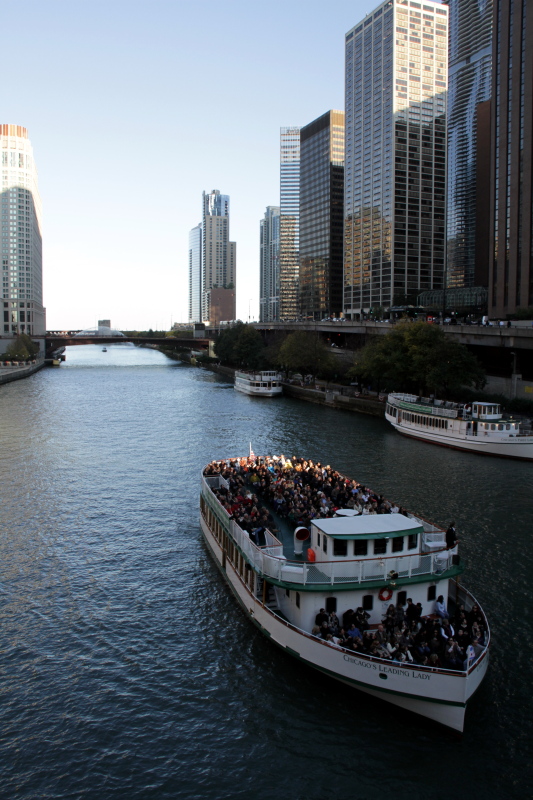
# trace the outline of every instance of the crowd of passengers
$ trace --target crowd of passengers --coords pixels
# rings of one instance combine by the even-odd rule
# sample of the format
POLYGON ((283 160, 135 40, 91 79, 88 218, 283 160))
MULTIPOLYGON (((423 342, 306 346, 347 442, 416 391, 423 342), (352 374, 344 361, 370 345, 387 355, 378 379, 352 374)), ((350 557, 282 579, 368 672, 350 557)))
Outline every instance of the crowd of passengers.
POLYGON ((371 629, 368 622, 370 615, 361 607, 356 610, 349 609, 342 616, 342 625, 335 613, 327 613, 322 607, 316 617, 312 634, 332 645, 339 646, 353 652, 407 664, 412 663, 429 667, 459 670, 468 669, 468 665, 474 662, 484 650, 487 636, 483 615, 475 603, 470 611, 466 612, 464 606, 458 605, 452 619, 447 611, 443 596, 439 596, 435 604, 434 614, 428 617, 422 617, 422 605, 407 598, 407 606, 390 604, 381 623, 371 629))
POLYGON ((250 534, 265 526, 272 531, 276 530, 273 516, 262 506, 260 499, 271 506, 278 515, 292 523, 295 527, 301 525, 308 526, 311 520, 317 518, 332 517, 338 509, 352 509, 361 514, 383 514, 400 513, 408 516, 405 510, 355 481, 345 477, 329 466, 294 456, 290 458, 282 456, 256 457, 211 462, 204 470, 205 477, 221 475, 228 482, 228 489, 221 487, 213 491, 232 518, 250 534))

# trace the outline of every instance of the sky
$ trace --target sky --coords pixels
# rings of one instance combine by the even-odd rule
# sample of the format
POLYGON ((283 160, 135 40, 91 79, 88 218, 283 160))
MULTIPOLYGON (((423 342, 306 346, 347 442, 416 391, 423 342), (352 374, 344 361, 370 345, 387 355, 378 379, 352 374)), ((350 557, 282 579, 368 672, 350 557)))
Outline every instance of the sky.
POLYGON ((43 281, 48 330, 93 327, 99 319, 110 319, 113 327, 128 330, 165 329, 188 318, 188 231, 200 222, 202 191, 217 189, 230 196, 230 239, 237 242, 237 318, 258 319, 259 291, 259 223, 268 205, 279 205, 279 128, 307 124, 330 109, 344 109, 344 34, 380 3, 376 0, 336 0, 335 4, 314 0, 272 0, 267 3, 239 0, 193 2, 189 0, 26 0, 4 0, 2 7, 2 49, 3 79, 0 85, 0 123, 20 124, 28 129, 39 174, 39 187, 43 208, 43 281))

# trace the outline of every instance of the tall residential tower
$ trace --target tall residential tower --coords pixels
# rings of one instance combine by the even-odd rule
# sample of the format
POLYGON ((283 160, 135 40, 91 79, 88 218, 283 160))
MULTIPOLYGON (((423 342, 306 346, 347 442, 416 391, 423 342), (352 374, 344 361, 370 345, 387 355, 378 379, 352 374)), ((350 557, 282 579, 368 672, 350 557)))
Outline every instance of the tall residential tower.
POLYGON ((346 34, 346 97, 344 307, 348 317, 355 318, 360 314, 396 303, 415 302, 418 291, 443 287, 445 248, 446 95, 447 79, 448 8, 440 3, 387 0, 346 34))
POLYGON ((300 171, 300 127, 282 127, 280 133, 280 264, 279 277, 280 287, 279 316, 280 320, 294 319, 298 314, 299 246, 299 193, 300 171))
POLYGON ((189 298, 188 321, 194 323, 202 322, 202 224, 200 223, 189 232, 189 255, 188 259, 189 275, 189 298))
MULTIPOLYGON (((19 333, 26 333, 35 338, 43 337, 46 329, 45 312, 43 304, 41 215, 41 202, 38 189, 37 173, 27 129, 18 125, 2 124, 0 128, 0 150, 2 154, 2 175, 1 196, 2 234, 0 253, 2 266, 3 343, 2 352, 10 342, 6 337, 14 337, 19 333)), ((44 342, 41 346, 44 352, 44 342)))
POLYGON ((230 218, 229 209, 230 199, 228 195, 222 195, 217 189, 207 193, 203 191, 202 240, 201 244, 202 260, 201 279, 202 321, 216 326, 220 321, 235 319, 236 243, 229 241, 229 226, 230 218))
POLYGON ((264 217, 260 222, 260 322, 267 322, 279 320, 279 263, 280 241, 280 209, 276 206, 267 206, 264 217))
POLYGON ((331 315, 337 315, 343 310, 343 203, 344 181, 344 111, 329 111, 300 130, 300 210, 299 233, 299 308, 301 316, 318 320, 331 315))

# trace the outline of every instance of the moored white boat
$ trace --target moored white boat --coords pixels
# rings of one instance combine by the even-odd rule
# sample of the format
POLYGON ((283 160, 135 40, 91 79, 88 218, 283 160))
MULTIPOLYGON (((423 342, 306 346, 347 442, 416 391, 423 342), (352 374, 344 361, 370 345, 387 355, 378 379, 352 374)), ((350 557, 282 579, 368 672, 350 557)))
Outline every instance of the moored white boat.
POLYGON ((456 449, 496 456, 533 460, 533 437, 529 428, 526 432, 518 420, 503 419, 499 404, 482 401, 461 405, 456 403, 440 401, 408 394, 395 394, 388 394, 385 415, 387 420, 401 433, 414 438, 456 449))
POLYGON ((467 702, 479 686, 487 670, 490 635, 488 624, 483 614, 484 642, 477 654, 469 653, 461 668, 450 669, 356 652, 312 634, 318 610, 342 614, 346 609, 364 608, 371 630, 379 625, 391 602, 405 604, 407 596, 416 604, 420 603, 423 616, 430 617, 440 594, 452 606, 464 605, 468 613, 476 604, 475 598, 456 580, 462 570, 456 548, 447 551, 444 531, 415 516, 394 513, 355 515, 354 510, 345 510, 346 515, 313 519, 311 526, 308 552, 299 557, 297 543, 280 538, 264 527, 258 537, 255 532, 248 533, 230 514, 220 498, 229 491, 231 483, 224 476, 225 470, 243 469, 242 464, 261 464, 262 459, 219 461, 219 474, 212 474, 212 465, 207 466, 202 477, 200 521, 204 537, 211 554, 247 616, 267 636, 287 653, 331 677, 381 699, 436 721, 457 731, 462 731, 467 702))
POLYGON ((275 371, 236 371, 235 376, 235 389, 249 395, 262 396, 269 397, 282 394, 281 375, 275 371))

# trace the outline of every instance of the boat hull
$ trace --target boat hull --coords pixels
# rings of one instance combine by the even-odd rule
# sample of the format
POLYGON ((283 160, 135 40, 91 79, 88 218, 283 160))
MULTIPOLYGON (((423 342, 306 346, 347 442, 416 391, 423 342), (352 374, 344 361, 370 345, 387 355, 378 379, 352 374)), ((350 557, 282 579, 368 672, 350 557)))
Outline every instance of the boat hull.
POLYGON ((394 419, 387 415, 387 419, 399 433, 421 441, 463 451, 508 458, 533 461, 533 442, 522 442, 518 439, 514 442, 500 442, 488 440, 486 442, 479 438, 456 437, 448 436, 442 433, 432 433, 397 423, 394 419))
POLYGON ((231 562, 226 559, 222 548, 201 514, 201 528, 209 551, 247 616, 264 634, 287 653, 326 675, 373 696, 423 716, 462 733, 467 701, 480 685, 488 665, 488 650, 471 668, 468 674, 413 666, 357 655, 341 648, 331 645, 295 627, 271 611, 250 589, 231 562))

